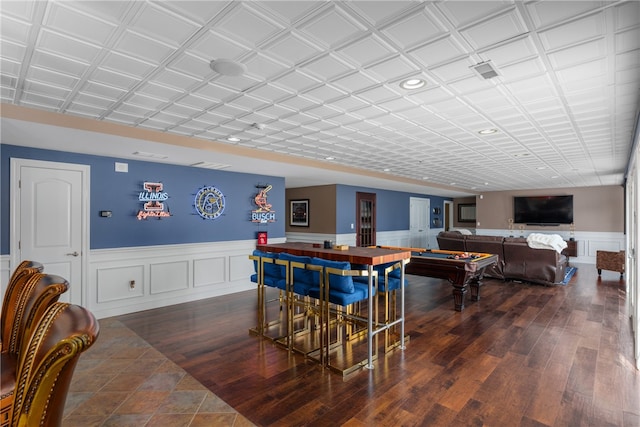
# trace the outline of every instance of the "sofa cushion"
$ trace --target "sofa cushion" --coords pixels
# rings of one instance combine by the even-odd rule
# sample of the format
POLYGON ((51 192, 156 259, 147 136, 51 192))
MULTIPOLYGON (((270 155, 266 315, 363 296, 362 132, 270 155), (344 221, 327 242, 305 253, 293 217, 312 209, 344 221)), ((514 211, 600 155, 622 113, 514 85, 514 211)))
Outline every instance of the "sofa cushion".
POLYGON ((439 248, 444 250, 465 251, 464 243, 467 236, 463 235, 456 231, 444 231, 437 234, 437 239, 439 248))
POLYGON ((559 254, 567 247, 567 243, 562 239, 561 235, 553 234, 531 233, 527 238, 527 242, 529 247, 537 249, 551 249, 556 250, 559 254))
POLYGON ((505 278, 525 281, 549 285, 559 283, 563 280, 567 262, 566 256, 558 253, 552 249, 538 249, 530 248, 525 237, 508 237, 504 239, 504 249, 505 261, 504 272, 505 278))

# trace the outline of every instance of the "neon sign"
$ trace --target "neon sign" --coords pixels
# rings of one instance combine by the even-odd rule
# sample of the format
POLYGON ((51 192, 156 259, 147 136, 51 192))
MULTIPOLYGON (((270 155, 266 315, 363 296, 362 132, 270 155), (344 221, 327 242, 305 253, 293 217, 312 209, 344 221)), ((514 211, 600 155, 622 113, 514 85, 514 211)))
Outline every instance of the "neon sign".
POLYGON ((165 210, 165 203, 162 203, 167 200, 169 196, 166 192, 163 192, 163 184, 156 182, 143 182, 143 191, 139 192, 138 199, 140 202, 144 202, 143 209, 138 212, 137 219, 140 220, 150 218, 163 218, 171 216, 169 209, 165 210))
POLYGON ((222 192, 215 187, 211 186, 207 186, 200 189, 195 196, 194 205, 197 212, 203 219, 216 219, 224 212, 225 206, 225 198, 222 192))
POLYGON ((267 198, 267 194, 272 188, 271 184, 266 186, 262 188, 254 198, 254 202, 258 207, 258 209, 252 211, 252 222, 261 223, 275 222, 276 218, 275 211, 272 210, 272 205, 268 203, 267 198))

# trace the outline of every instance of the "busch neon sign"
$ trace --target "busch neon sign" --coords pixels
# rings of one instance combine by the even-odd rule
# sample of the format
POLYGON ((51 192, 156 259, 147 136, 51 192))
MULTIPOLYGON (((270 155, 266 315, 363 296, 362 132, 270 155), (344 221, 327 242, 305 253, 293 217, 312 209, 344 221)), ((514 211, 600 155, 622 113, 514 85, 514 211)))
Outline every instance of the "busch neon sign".
POLYGON ((261 189, 254 198, 254 202, 258 207, 258 209, 252 211, 251 216, 251 221, 258 223, 264 223, 275 222, 276 218, 275 211, 272 210, 272 205, 268 203, 267 198, 267 194, 272 188, 271 184, 261 189))

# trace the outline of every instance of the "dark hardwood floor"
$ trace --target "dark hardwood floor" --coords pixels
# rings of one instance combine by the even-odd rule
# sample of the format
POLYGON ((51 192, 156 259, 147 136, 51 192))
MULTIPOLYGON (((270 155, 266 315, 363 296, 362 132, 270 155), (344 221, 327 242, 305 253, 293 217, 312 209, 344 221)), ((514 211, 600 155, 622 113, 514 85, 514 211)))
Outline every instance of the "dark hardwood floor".
POLYGON ((411 336, 407 348, 380 355, 373 370, 360 370, 346 378, 319 366, 299 355, 290 355, 280 347, 248 333, 249 328, 255 326, 256 295, 254 291, 240 293, 121 316, 117 318, 251 421, 260 426, 282 425, 413 426, 640 426, 640 373, 634 367, 630 322, 626 311, 624 283, 617 273, 604 271, 600 281, 594 266, 577 264, 578 271, 567 286, 552 287, 486 280, 478 302, 468 301, 463 313, 454 312, 450 286, 446 281, 408 275, 406 332, 411 336))

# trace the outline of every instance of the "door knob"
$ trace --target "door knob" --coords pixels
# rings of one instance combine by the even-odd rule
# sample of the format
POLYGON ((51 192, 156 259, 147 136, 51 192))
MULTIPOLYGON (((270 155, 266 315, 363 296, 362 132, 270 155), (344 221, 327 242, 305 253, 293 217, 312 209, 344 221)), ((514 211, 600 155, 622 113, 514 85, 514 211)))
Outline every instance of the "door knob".
POLYGON ((76 251, 72 252, 74 253, 67 253, 66 255, 70 256, 74 256, 75 257, 79 256, 79 253, 76 251))

